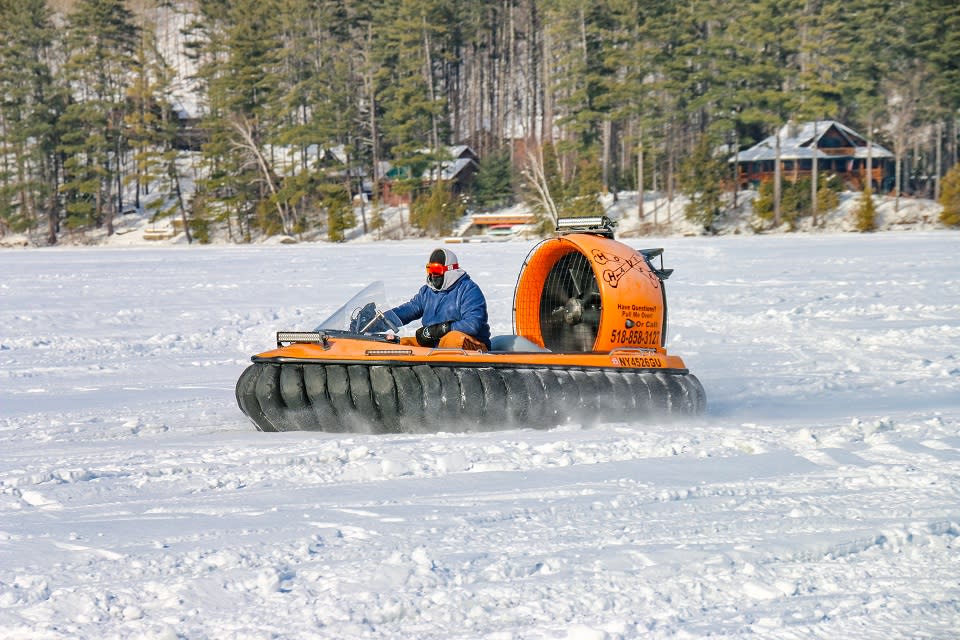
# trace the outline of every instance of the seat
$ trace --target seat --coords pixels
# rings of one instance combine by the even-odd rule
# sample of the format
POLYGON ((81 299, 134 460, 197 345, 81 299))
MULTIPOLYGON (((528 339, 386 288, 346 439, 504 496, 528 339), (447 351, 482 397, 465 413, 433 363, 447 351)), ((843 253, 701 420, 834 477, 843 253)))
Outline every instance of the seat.
POLYGON ((516 335, 498 335, 491 338, 491 352, 549 352, 550 350, 540 346, 534 342, 522 336, 516 335))

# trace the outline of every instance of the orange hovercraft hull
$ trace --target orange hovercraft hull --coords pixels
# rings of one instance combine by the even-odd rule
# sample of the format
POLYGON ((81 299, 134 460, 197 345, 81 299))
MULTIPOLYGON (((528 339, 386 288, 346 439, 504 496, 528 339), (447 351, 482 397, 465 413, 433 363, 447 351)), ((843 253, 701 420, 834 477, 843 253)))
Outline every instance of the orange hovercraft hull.
POLYGON ((665 352, 666 300, 662 283, 671 272, 651 265, 660 250, 637 251, 612 239, 612 233, 571 233, 539 243, 525 260, 514 295, 514 335, 495 337, 491 352, 399 345, 394 339, 337 332, 279 332, 278 348, 256 355, 238 381, 235 392, 239 406, 261 431, 313 430, 331 432, 368 433, 479 431, 513 428, 548 428, 565 423, 623 422, 702 414, 707 403, 703 387, 679 357, 665 352))

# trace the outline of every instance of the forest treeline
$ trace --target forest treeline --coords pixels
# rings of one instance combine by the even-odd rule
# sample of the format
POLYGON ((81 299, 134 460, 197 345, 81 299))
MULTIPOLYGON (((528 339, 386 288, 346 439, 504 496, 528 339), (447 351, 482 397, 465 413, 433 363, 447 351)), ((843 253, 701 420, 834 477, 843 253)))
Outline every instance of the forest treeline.
POLYGON ((351 197, 364 182, 372 185, 372 206, 361 209, 363 226, 378 225, 378 202, 388 160, 393 189, 412 193, 409 224, 439 234, 465 204, 459 195, 418 179, 441 162, 449 144, 469 144, 481 157, 481 168, 468 204, 489 207, 522 196, 547 215, 589 211, 601 190, 650 189, 707 193, 719 187, 730 168, 716 150, 750 146, 790 121, 835 118, 894 150, 905 177, 936 178, 957 162, 957 125, 960 112, 960 5, 954 0, 757 0, 749 3, 714 0, 197 0, 0 0, 0 233, 25 232, 54 244, 63 234, 112 227, 125 207, 148 205, 158 217, 176 216, 193 238, 205 240, 216 226, 238 242, 265 235, 323 229, 335 240, 357 222, 351 197), (184 114, 172 99, 188 84, 196 112, 184 114), (179 54, 160 41, 175 23, 179 54), (190 77, 183 77, 181 55, 189 61, 190 77), (337 149, 333 162, 323 151, 337 149))

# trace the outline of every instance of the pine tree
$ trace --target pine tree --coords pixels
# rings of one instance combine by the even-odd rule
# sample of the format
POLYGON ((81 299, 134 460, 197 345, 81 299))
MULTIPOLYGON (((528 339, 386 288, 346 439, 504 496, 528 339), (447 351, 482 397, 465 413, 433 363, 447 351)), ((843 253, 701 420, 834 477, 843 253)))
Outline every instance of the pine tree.
POLYGON ((449 141, 446 116, 447 102, 437 83, 438 69, 442 67, 442 51, 450 34, 452 16, 448 4, 440 0, 401 0, 394 6, 392 14, 380 13, 385 19, 377 31, 377 57, 382 66, 377 75, 376 101, 383 110, 382 132, 395 168, 408 181, 407 188, 417 189, 419 176, 439 165, 449 141))
POLYGON ((686 218, 699 224, 708 232, 714 232, 715 217, 719 214, 722 203, 722 185, 726 171, 726 164, 723 158, 717 156, 714 152, 715 146, 706 134, 701 139, 693 153, 686 160, 682 168, 681 186, 690 199, 685 209, 686 218))
MULTIPOLYGON (((836 176, 831 176, 821 173, 818 179, 817 202, 817 211, 824 215, 838 207, 840 203, 839 193, 843 190, 843 185, 841 180, 836 176)), ((815 220, 815 226, 819 222, 815 220)))
MULTIPOLYGON (((755 138, 759 140, 770 134, 779 135, 781 128, 797 110, 799 95, 796 91, 795 75, 790 68, 796 58, 798 43, 793 21, 799 5, 798 1, 782 2, 775 0, 764 0, 755 6, 755 10, 751 15, 750 34, 756 38, 751 48, 752 56, 748 62, 751 75, 742 92, 745 106, 740 116, 742 122, 755 132, 755 138)), ((778 227, 782 221, 783 212, 781 208, 782 182, 778 172, 773 185, 773 224, 778 227)), ((779 156, 775 162, 779 167, 779 156)))
POLYGON ((939 175, 946 167, 960 161, 960 149, 958 143, 958 124, 956 115, 960 109, 960 11, 955 3, 948 0, 921 0, 909 4, 910 13, 909 30, 916 62, 926 70, 927 76, 924 86, 923 112, 926 120, 934 124, 932 128, 938 131, 933 147, 932 170, 939 175))
POLYGON ((349 192, 340 185, 325 185, 323 189, 324 195, 322 203, 327 213, 327 238, 333 242, 344 242, 346 230, 355 226, 356 222, 350 202, 349 192))
POLYGON ((833 0, 805 0, 797 17, 798 39, 798 58, 797 81, 802 96, 798 109, 798 118, 802 120, 817 120, 833 118, 839 113, 845 94, 849 92, 848 77, 852 56, 850 38, 850 12, 847 4, 833 0))
POLYGON ((555 86, 545 88, 556 93, 558 103, 565 111, 558 123, 566 126, 576 139, 576 148, 586 149, 599 144, 602 136, 601 125, 611 105, 607 95, 610 84, 608 79, 614 72, 607 64, 606 53, 612 38, 614 24, 606 4, 580 0, 554 0, 544 3, 547 13, 547 28, 552 30, 551 40, 556 45, 557 70, 555 86))
POLYGON ((473 192, 473 202, 480 207, 499 207, 510 203, 513 196, 513 178, 510 154, 506 149, 485 156, 481 162, 473 192))
POLYGON ((315 201, 322 198, 318 187, 326 180, 318 163, 319 158, 325 150, 341 149, 347 154, 347 162, 335 167, 324 167, 344 175, 342 182, 347 183, 357 152, 358 105, 356 75, 352 65, 353 48, 348 38, 351 18, 342 3, 317 3, 306 0, 282 0, 276 17, 280 48, 277 52, 277 90, 269 104, 270 119, 276 123, 275 140, 283 151, 278 157, 278 172, 284 176, 276 197, 289 212, 295 228, 303 229, 309 226, 308 216, 315 201))
POLYGON ((960 10, 953 0, 918 0, 907 4, 909 9, 907 26, 917 58, 930 68, 931 76, 927 88, 927 99, 933 99, 938 106, 937 112, 955 114, 960 105, 960 10))
POLYGON ((593 150, 588 150, 580 154, 575 175, 564 187, 563 191, 565 195, 564 200, 560 206, 560 214, 564 217, 595 217, 603 215, 604 210, 599 198, 604 188, 602 180, 602 170, 596 145, 593 150))
POLYGON ((68 156, 64 164, 67 218, 67 225, 75 228, 105 225, 109 236, 113 231, 113 216, 117 213, 122 197, 121 163, 126 144, 123 122, 126 105, 126 94, 136 41, 137 29, 122 0, 78 0, 68 18, 67 41, 69 56, 65 68, 73 100, 68 106, 63 118, 65 131, 61 151, 68 156))
POLYGON ((211 140, 202 148, 207 177, 197 186, 204 194, 205 211, 201 214, 217 220, 236 219, 242 239, 249 240, 255 228, 267 233, 277 230, 286 234, 294 233, 295 224, 289 204, 280 199, 281 179, 275 167, 272 145, 277 144, 281 121, 274 103, 279 91, 276 73, 282 51, 278 34, 279 0, 244 0, 224 4, 218 0, 205 0, 199 4, 203 20, 196 35, 200 77, 204 82, 210 104, 209 115, 204 123, 211 140))
POLYGON ((47 243, 56 243, 59 228, 59 211, 57 205, 57 135, 56 122, 63 107, 63 94, 52 73, 49 54, 55 35, 51 16, 44 0, 0 0, 0 96, 4 96, 0 103, 0 236, 5 230, 33 232, 43 221, 47 221, 47 243))
POLYGON ((844 101, 847 108, 840 112, 840 117, 860 127, 870 142, 874 139, 874 130, 882 120, 884 108, 884 100, 881 84, 890 72, 894 61, 902 52, 902 47, 896 46, 894 56, 878 55, 878 51, 886 51, 891 44, 897 44, 893 38, 898 32, 897 23, 902 17, 887 0, 861 0, 850 24, 851 62, 850 68, 851 78, 844 101))
POLYGON ((664 129, 667 86, 666 77, 660 70, 665 40, 662 26, 669 2, 633 3, 616 4, 617 26, 607 60, 617 70, 610 79, 611 85, 608 95, 613 116, 620 121, 620 130, 626 134, 621 141, 621 148, 624 159, 621 170, 638 189, 639 214, 643 218, 643 191, 656 183, 656 159, 666 155, 659 151, 668 147, 661 133, 664 129))

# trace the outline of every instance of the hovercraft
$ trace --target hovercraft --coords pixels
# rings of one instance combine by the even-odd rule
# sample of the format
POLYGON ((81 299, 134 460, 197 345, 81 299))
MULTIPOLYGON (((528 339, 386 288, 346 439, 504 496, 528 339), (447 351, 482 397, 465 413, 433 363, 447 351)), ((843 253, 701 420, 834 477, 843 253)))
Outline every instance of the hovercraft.
POLYGON ((673 271, 662 267, 662 249, 636 250, 613 239, 613 222, 604 217, 563 219, 558 225, 558 236, 539 243, 525 259, 515 289, 513 305, 513 335, 493 337, 490 352, 401 345, 396 334, 400 329, 374 300, 382 294, 382 282, 367 287, 313 331, 278 331, 276 349, 252 356, 252 363, 241 375, 235 388, 238 405, 262 432, 303 430, 357 433, 411 433, 553 427, 565 423, 619 422, 701 414, 706 406, 705 390, 680 357, 666 353, 666 302, 664 282, 673 271))

